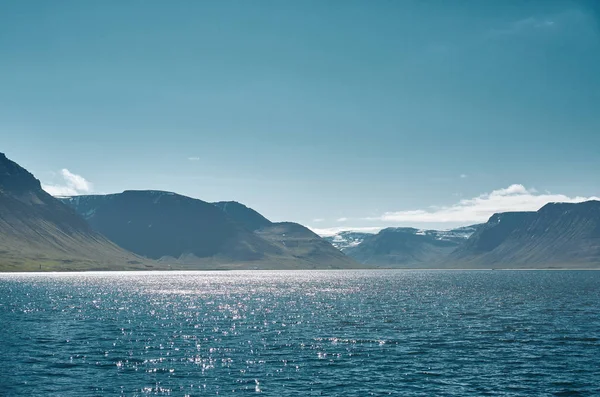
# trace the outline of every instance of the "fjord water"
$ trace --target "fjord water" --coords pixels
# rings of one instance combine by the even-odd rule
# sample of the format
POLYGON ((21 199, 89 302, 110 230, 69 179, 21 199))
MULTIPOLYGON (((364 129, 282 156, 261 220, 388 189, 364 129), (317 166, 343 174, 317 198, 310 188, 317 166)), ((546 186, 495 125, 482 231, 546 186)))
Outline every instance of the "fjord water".
POLYGON ((242 271, 234 272, 11 274, 0 275, 0 334, 1 350, 0 395, 88 396, 99 395, 231 395, 257 393, 286 396, 331 395, 357 396, 380 395, 600 395, 600 272, 590 271, 242 271))

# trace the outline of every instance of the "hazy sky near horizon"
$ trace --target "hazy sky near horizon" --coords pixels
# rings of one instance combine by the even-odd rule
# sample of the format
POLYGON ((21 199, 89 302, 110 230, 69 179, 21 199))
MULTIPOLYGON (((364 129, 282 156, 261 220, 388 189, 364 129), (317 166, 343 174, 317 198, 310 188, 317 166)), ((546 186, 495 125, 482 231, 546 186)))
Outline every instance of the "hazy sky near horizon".
POLYGON ((495 211, 536 209, 548 201, 580 201, 600 194, 600 1, 360 1, 342 0, 320 1, 68 1, 0 0, 0 151, 35 174, 52 193, 106 193, 134 189, 156 189, 172 191, 209 201, 235 200, 251 206, 273 220, 293 220, 320 230, 373 229, 388 226, 448 227, 482 221, 495 211))

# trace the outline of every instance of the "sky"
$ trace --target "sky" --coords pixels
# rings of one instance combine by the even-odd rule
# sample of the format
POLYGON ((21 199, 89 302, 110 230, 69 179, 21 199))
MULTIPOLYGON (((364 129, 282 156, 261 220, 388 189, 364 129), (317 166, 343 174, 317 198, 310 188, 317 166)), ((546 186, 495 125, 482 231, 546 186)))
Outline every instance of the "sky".
POLYGON ((284 1, 87 1, 0 0, 0 151, 32 172, 50 193, 60 195, 110 193, 136 189, 168 190, 207 201, 236 200, 257 210, 273 221, 298 221, 325 235, 348 229, 372 231, 391 226, 446 228, 482 222, 496 211, 535 210, 550 201, 581 201, 600 196, 600 1, 409 1, 376 0, 284 1))

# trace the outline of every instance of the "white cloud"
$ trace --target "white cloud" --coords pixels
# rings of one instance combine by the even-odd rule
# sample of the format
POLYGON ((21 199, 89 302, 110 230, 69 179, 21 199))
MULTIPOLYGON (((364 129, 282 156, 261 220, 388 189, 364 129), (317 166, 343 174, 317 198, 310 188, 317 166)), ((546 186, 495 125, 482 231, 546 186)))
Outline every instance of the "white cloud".
POLYGON ((349 219, 345 217, 340 217, 342 218, 339 218, 335 221, 340 222, 345 222, 349 219))
POLYGON ((460 174, 460 178, 463 179, 467 178, 468 176, 465 174, 460 174))
POLYGON ((344 227, 322 228, 316 228, 309 226, 307 227, 313 231, 313 232, 323 237, 332 236, 343 231, 348 231, 368 233, 376 233, 386 227, 377 227, 352 227, 348 226, 344 227))
POLYGON ((561 15, 556 15, 554 18, 532 17, 527 18, 516 21, 500 29, 492 29, 490 33, 493 36, 507 36, 521 34, 531 31, 542 29, 550 29, 555 27, 556 23, 554 19, 556 18, 560 19, 561 15))
POLYGON ((314 224, 315 223, 319 223, 324 221, 324 219, 322 218, 315 218, 317 219, 313 219, 314 224))
POLYGON ((188 157, 188 160, 191 161, 199 161, 200 159, 200 157, 188 157))
POLYGON ((432 207, 425 209, 391 212, 386 212, 381 217, 367 219, 390 222, 415 223, 471 223, 487 221, 494 213, 516 211, 535 211, 550 202, 580 202, 590 200, 600 200, 598 197, 571 197, 561 194, 554 194, 547 192, 539 194, 535 189, 529 189, 519 184, 513 184, 506 188, 492 191, 470 199, 464 199, 453 205, 440 207, 432 207))
POLYGON ((53 196, 70 196, 91 193, 93 190, 93 185, 82 176, 72 173, 67 169, 61 169, 60 176, 64 180, 59 184, 42 184, 42 188, 48 193, 53 196))

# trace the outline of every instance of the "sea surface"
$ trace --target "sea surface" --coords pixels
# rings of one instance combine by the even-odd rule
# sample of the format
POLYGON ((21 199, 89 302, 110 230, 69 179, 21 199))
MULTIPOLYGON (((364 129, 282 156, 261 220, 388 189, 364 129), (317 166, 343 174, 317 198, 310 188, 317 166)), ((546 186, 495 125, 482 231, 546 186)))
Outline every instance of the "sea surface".
POLYGON ((0 396, 94 396, 99 395, 160 396, 247 395, 260 393, 276 396, 530 396, 534 395, 585 396, 600 395, 600 271, 386 271, 292 271, 21 274, 0 274, 0 396))

